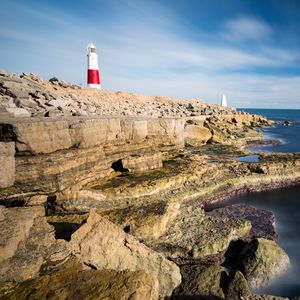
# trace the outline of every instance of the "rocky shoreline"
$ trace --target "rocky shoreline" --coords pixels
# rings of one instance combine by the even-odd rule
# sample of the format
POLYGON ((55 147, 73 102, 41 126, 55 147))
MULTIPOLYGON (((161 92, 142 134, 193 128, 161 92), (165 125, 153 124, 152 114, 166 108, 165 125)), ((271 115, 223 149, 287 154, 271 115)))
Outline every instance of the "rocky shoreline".
POLYGON ((238 194, 253 192, 299 184, 300 180, 300 154, 260 153, 258 163, 237 161, 239 156, 250 154, 246 146, 263 144, 263 135, 257 128, 273 124, 264 117, 237 112, 233 109, 208 104, 200 100, 180 100, 163 97, 149 97, 118 92, 95 91, 66 83, 56 78, 46 81, 33 74, 16 75, 0 72, 0 207, 0 299, 7 299, 157 299, 284 299, 279 297, 254 295, 250 290, 266 285, 285 272, 289 265, 289 257, 277 244, 275 217, 272 213, 249 206, 237 205, 215 209, 214 205, 238 194))

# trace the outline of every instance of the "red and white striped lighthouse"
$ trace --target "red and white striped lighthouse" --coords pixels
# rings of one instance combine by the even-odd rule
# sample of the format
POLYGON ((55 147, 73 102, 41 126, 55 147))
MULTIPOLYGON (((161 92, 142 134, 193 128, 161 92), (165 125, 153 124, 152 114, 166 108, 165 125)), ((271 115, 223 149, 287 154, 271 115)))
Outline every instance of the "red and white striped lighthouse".
POLYGON ((95 46, 91 43, 89 43, 87 47, 88 55, 87 53, 88 61, 88 65, 87 82, 87 86, 91 88, 94 88, 101 89, 100 83, 100 79, 98 63, 98 59, 95 46))

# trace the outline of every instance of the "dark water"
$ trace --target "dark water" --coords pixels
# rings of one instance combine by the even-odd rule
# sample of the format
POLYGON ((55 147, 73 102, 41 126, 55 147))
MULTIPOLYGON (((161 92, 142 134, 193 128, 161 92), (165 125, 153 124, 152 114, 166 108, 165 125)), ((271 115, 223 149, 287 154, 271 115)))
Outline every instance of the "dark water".
POLYGON ((273 211, 276 217, 276 226, 279 237, 279 244, 289 255, 291 263, 290 269, 281 277, 266 288, 254 292, 261 294, 269 294, 279 296, 292 297, 300 295, 300 187, 292 187, 294 188, 276 190, 272 191, 250 194, 244 196, 236 197, 225 204, 245 203, 256 207, 273 211))
MULTIPOLYGON (((291 267, 284 275, 269 286, 256 292, 288 297, 300 296, 300 187, 294 187, 292 188, 284 189, 266 192, 250 194, 232 199, 226 204, 241 203, 249 204, 256 207, 273 211, 276 218, 276 224, 279 235, 279 244, 289 255, 291 262, 291 267)), ((243 111, 263 115, 273 120, 282 122, 285 121, 292 121, 293 125, 289 127, 279 125, 265 130, 266 138, 277 139, 283 140, 284 144, 277 146, 259 147, 253 150, 258 151, 285 152, 300 152, 300 110, 272 110, 251 109, 243 111)))

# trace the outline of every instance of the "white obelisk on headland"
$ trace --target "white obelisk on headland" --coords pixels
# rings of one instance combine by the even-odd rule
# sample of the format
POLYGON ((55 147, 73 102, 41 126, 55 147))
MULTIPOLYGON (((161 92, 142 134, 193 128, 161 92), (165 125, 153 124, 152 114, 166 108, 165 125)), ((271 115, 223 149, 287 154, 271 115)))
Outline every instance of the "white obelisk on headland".
POLYGON ((226 107, 227 107, 227 102, 226 97, 224 94, 222 95, 221 106, 226 107))
POLYGON ((87 86, 91 88, 101 89, 100 83, 100 79, 98 63, 98 57, 96 53, 96 49, 94 45, 91 43, 89 43, 87 47, 87 51, 88 51, 87 55, 88 61, 87 83, 87 86))

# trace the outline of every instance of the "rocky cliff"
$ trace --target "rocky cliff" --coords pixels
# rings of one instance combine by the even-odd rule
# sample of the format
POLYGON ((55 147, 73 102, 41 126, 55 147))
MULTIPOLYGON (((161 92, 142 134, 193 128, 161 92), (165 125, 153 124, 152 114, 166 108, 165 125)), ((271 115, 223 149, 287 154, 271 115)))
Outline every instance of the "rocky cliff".
POLYGON ((53 78, 47 81, 33 74, 7 74, 1 71, 0 76, 0 262, 0 297, 4 299, 43 299, 74 298, 76 294, 83 299, 120 299, 120 294, 125 299, 181 299, 192 297, 203 299, 239 299, 240 295, 256 299, 250 292, 249 285, 257 287, 266 284, 284 272, 290 263, 288 257, 276 243, 275 216, 270 212, 240 206, 206 211, 209 205, 238 193, 264 189, 298 183, 300 178, 300 156, 295 154, 282 155, 262 154, 258 163, 245 163, 237 161, 237 156, 248 153, 245 144, 264 138, 258 128, 272 123, 263 117, 237 112, 233 109, 208 104, 198 99, 182 100, 165 97, 150 97, 119 92, 111 92, 86 89, 53 78))

